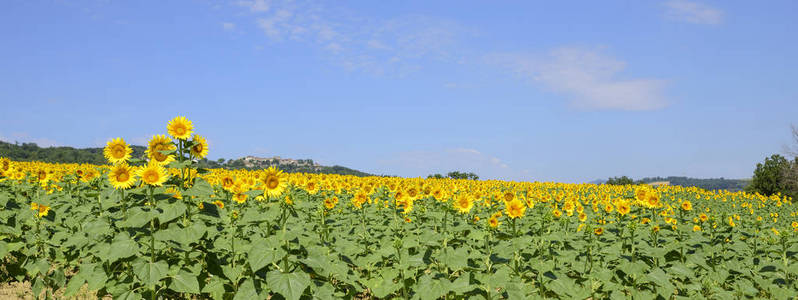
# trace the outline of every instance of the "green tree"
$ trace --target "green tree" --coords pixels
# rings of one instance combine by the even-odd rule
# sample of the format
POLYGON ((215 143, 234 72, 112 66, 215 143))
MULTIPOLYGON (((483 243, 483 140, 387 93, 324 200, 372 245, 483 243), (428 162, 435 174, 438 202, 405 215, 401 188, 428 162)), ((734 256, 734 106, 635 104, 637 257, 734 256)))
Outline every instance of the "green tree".
POLYGON ((605 183, 605 184, 612 185, 632 185, 636 183, 634 180, 626 176, 623 176, 619 177, 612 177, 608 179, 605 183))
POLYGON ((788 190, 787 181, 787 174, 791 168, 791 162, 781 155, 775 154, 770 157, 765 159, 764 163, 758 163, 754 172, 751 184, 746 187, 746 191, 751 192, 757 192, 764 195, 772 195, 777 193, 788 194, 793 194, 788 190))

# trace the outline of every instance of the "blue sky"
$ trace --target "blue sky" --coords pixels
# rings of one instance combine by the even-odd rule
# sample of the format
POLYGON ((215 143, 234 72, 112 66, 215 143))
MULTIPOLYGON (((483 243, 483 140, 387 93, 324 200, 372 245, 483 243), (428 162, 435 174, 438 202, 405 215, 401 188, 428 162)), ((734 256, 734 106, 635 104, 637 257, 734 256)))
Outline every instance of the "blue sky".
POLYGON ((151 135, 165 132, 166 121, 177 115, 187 116, 211 143, 210 158, 233 158, 248 155, 311 158, 325 164, 338 164, 370 172, 413 177, 452 170, 474 171, 484 178, 579 182, 619 175, 749 178, 756 163, 790 143, 789 124, 798 122, 797 1, 784 1, 486 1, 18 1, 4 1, 0 13, 0 139, 45 145, 100 146, 115 136, 142 146, 151 135))

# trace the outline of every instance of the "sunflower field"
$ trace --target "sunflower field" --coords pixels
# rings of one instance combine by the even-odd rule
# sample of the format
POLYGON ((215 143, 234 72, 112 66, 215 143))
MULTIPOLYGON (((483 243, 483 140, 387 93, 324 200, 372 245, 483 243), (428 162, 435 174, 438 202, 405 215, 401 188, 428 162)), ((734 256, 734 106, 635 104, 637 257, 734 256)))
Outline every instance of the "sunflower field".
POLYGON ((208 155, 207 141, 195 133, 192 122, 180 116, 167 124, 167 135, 157 135, 149 142, 146 157, 130 158, 130 147, 120 138, 109 141, 104 153, 110 164, 103 166, 0 160, 0 284, 29 281, 33 295, 43 298, 70 298, 86 291, 116 299, 472 299, 650 299, 753 298, 794 299, 798 291, 798 208, 786 197, 665 186, 661 187, 351 176, 287 173, 274 169, 252 171, 197 168, 196 160, 208 155))

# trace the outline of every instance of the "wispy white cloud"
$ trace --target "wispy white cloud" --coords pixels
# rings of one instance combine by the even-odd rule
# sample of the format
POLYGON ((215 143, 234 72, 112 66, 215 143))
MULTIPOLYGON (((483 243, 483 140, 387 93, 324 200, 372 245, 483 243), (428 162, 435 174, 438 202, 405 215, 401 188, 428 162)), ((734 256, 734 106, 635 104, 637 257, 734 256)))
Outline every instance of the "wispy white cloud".
POLYGON ((556 92, 564 94, 570 97, 574 106, 585 109, 655 110, 667 106, 668 101, 664 94, 666 80, 642 78, 622 79, 618 74, 626 68, 626 63, 617 59, 604 55, 600 51, 577 48, 558 48, 546 54, 528 53, 503 53, 488 55, 486 59, 488 63, 500 66, 517 74, 535 83, 540 84, 556 92))
POLYGON ((235 23, 228 22, 225 22, 221 23, 221 25, 224 30, 234 30, 236 26, 235 23))
POLYGON ((259 1, 245 1, 238 4, 249 9, 256 18, 255 23, 271 41, 276 43, 287 42, 304 43, 325 53, 330 60, 346 69, 380 74, 391 73, 404 73, 419 69, 429 59, 436 61, 444 61, 463 60, 459 53, 458 40, 471 32, 457 23, 446 19, 419 15, 409 15, 388 19, 375 19, 337 8, 330 9, 316 2, 298 1, 276 1, 255 3, 259 1))
POLYGON ((717 25, 722 23, 724 19, 724 15, 723 11, 705 4, 693 1, 685 0, 670 0, 663 3, 666 9, 665 16, 670 19, 680 21, 697 24, 702 24, 717 25))
POLYGON ((251 11, 254 12, 265 12, 269 10, 271 6, 270 3, 272 2, 269 0, 243 0, 241 1, 237 1, 236 4, 247 8, 251 11))

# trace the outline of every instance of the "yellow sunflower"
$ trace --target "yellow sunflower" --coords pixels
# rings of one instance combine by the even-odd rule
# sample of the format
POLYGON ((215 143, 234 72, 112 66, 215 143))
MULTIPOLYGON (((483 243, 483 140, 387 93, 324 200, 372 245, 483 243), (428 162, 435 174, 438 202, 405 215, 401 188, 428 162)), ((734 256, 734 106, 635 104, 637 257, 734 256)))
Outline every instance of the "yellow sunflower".
POLYGON ((178 116, 173 119, 168 123, 167 127, 167 131, 169 135, 175 138, 185 140, 189 138, 193 132, 193 125, 191 121, 182 116, 178 116))
POLYGON ((167 151, 174 150, 176 148, 170 139, 164 135, 155 135, 148 143, 148 148, 146 151, 147 157, 153 162, 164 165, 169 163, 174 160, 174 156, 161 153, 160 151, 167 151))
POLYGON ((518 199, 517 198, 507 203, 506 210, 506 214, 511 218, 518 218, 523 216, 527 206, 518 199))
POLYGON ((11 161, 7 158, 0 158, 0 174, 4 173, 10 170, 11 166, 11 161))
POLYGON ((455 197, 455 199, 453 203, 454 208, 456 209, 461 213, 469 213, 473 206, 473 202, 471 198, 467 195, 463 194, 460 194, 455 197))
POLYGON ((126 142, 121 138, 115 138, 109 141, 103 151, 104 155, 107 160, 113 164, 116 164, 126 162, 131 156, 132 150, 126 142))
POLYGON ((260 179, 263 186, 264 196, 269 197, 273 197, 281 195, 284 191, 287 185, 288 180, 286 175, 282 171, 277 169, 273 167, 269 167, 264 173, 260 179))
POLYGON ((42 217, 47 216, 47 213, 51 212, 50 211, 50 207, 46 205, 37 203, 35 202, 31 202, 30 205, 30 209, 38 212, 38 217, 42 217))
POLYGON ((116 165, 111 168, 108 174, 108 179, 112 186, 116 189, 126 189, 130 187, 134 184, 135 180, 134 172, 133 167, 129 166, 125 163, 121 163, 116 165))
POLYGON ((169 177, 166 170, 160 165, 154 163, 150 163, 145 167, 140 169, 137 174, 141 179, 143 183, 152 186, 161 186, 169 177))
POLYGON ((208 152, 208 144, 206 139, 199 135, 194 134, 193 139, 194 144, 190 149, 190 154, 195 157, 198 158, 204 158, 207 156, 208 152))

